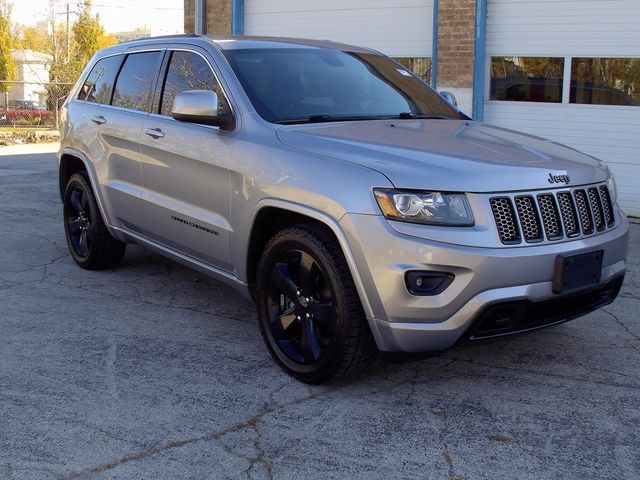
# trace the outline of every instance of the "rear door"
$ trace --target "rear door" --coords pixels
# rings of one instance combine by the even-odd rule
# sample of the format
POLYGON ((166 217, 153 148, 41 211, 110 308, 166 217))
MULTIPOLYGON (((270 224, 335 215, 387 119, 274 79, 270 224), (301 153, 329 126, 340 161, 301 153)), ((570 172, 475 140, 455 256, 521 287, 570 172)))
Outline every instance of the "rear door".
POLYGON ((103 195, 113 224, 135 231, 139 230, 141 219, 140 205, 142 192, 142 181, 140 155, 140 140, 144 122, 151 109, 153 92, 164 51, 156 46, 154 50, 128 51, 122 60, 110 100, 109 104, 98 104, 93 112, 91 120, 96 126, 95 144, 91 149, 97 174, 103 189, 103 195))
MULTIPOLYGON (((97 185, 93 186, 105 204, 108 200, 103 193, 103 184, 107 180, 106 176, 108 169, 104 168, 105 163, 104 150, 100 135, 105 121, 104 110, 101 106, 110 104, 115 80, 124 57, 120 53, 102 58, 95 63, 85 80, 77 95, 76 99, 68 103, 68 119, 73 121, 66 122, 65 126, 68 130, 65 136, 73 141, 71 146, 84 152, 88 155, 97 178, 97 185)), ((104 220, 112 225, 113 221, 110 216, 110 208, 106 208, 105 213, 110 217, 104 220)))
POLYGON ((222 109, 230 108, 212 67, 212 62, 206 52, 195 47, 180 46, 173 49, 168 49, 161 75, 162 80, 157 89, 154 112, 146 118, 141 141, 143 190, 142 197, 144 206, 143 229, 145 234, 182 253, 224 270, 230 271, 230 178, 228 169, 234 135, 216 127, 176 121, 170 116, 175 96, 180 91, 203 89, 217 91, 222 109))

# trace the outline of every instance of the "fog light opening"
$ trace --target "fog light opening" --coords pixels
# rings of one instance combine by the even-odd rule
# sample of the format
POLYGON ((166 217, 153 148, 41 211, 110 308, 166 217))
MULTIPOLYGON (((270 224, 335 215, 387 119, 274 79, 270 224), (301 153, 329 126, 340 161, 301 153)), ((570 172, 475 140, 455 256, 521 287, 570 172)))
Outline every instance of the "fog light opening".
POLYGON ((408 271, 405 275, 405 280, 408 291, 413 295, 424 296, 431 296, 440 294, 452 283, 455 277, 453 274, 446 272, 422 271, 408 271))

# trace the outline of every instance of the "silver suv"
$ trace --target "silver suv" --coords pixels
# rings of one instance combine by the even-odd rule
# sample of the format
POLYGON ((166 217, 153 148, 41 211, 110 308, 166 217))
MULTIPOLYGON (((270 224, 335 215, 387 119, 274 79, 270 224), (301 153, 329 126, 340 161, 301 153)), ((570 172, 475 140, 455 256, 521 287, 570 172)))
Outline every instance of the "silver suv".
POLYGON ((472 121, 454 106, 452 95, 440 95, 400 64, 370 49, 325 42, 275 38, 176 36, 135 41, 101 50, 89 63, 65 105, 58 180, 64 205, 64 226, 71 255, 80 267, 91 269, 113 268, 123 257, 126 243, 135 242, 223 281, 255 301, 264 341, 276 362, 288 373, 305 382, 321 383, 361 370, 376 351, 444 351, 460 340, 479 340, 534 329, 572 319, 614 301, 624 278, 628 223, 616 203, 615 182, 605 163, 557 143, 472 121))

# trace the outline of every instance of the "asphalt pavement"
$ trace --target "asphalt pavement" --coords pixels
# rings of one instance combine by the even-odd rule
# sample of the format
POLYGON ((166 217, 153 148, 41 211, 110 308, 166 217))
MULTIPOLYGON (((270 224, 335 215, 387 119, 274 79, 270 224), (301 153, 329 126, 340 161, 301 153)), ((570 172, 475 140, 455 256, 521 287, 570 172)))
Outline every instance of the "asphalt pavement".
POLYGON ((63 229, 55 159, 52 146, 0 147, 0 452, 0 479, 175 479, 264 478, 287 479, 632 479, 640 477, 640 225, 632 224, 627 279, 617 302, 585 317, 541 331, 484 344, 460 346, 434 358, 382 358, 362 377, 337 385, 310 387, 289 378, 273 364, 261 340, 253 306, 227 287, 136 246, 129 247, 121 267, 104 273, 80 270, 68 255, 63 229))

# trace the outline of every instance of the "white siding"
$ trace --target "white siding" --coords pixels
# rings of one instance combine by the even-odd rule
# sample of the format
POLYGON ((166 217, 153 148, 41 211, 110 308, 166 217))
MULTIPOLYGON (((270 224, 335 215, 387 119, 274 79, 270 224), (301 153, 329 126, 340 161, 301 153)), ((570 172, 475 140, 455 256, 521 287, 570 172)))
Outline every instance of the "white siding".
POLYGON ((432 50, 432 30, 433 0, 340 0, 245 0, 245 35, 255 35, 323 39, 373 48, 391 56, 406 56, 430 57, 432 50))
POLYGON ((485 122, 511 129, 525 132, 565 144, 606 161, 616 177, 618 188, 619 203, 628 215, 640 216, 640 108, 592 105, 564 105, 522 102, 500 102, 494 101, 485 103, 485 122))
POLYGON ((532 55, 613 56, 640 56, 640 0, 489 0, 487 23, 487 53, 495 55, 532 55))
MULTIPOLYGON (((640 0, 489 0, 487 24, 487 56, 563 56, 640 57, 640 0)), ((628 215, 640 216, 640 107, 486 101, 485 106, 485 122, 551 139, 570 146, 606 161, 616 176, 620 203, 628 215)))

